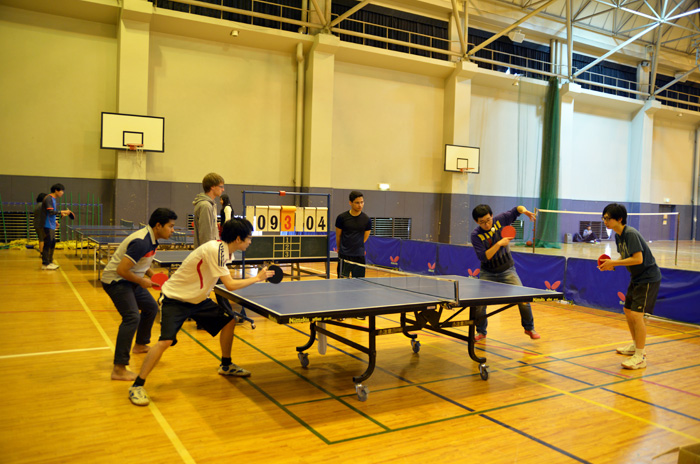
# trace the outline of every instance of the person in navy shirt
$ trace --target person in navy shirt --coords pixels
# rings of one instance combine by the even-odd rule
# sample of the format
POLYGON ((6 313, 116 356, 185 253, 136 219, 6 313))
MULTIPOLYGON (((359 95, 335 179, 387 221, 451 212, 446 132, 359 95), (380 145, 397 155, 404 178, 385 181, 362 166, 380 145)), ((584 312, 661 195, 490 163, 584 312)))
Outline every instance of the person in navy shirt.
POLYGON ((132 381, 138 376, 127 368, 130 358, 130 352, 135 334, 137 339, 132 350, 136 354, 148 352, 152 326, 158 311, 158 305, 148 290, 152 285, 150 278, 153 274, 151 267, 158 245, 158 239, 168 240, 172 234, 177 214, 171 210, 166 208, 158 208, 152 213, 147 226, 131 234, 120 244, 103 271, 101 281, 104 289, 113 302, 122 319, 117 335, 111 379, 132 381))
MULTIPOLYGON (((57 208, 57 204, 56 200, 61 198, 65 192, 65 187, 60 183, 56 183, 51 188, 51 193, 45 197, 42 202, 41 214, 44 230, 44 246, 42 252, 42 270, 56 270, 60 266, 52 262, 56 243, 55 233, 57 225, 56 216, 57 208)), ((59 212, 62 217, 71 214, 71 210, 63 210, 59 212)))
MULTIPOLYGON (((515 285, 522 285, 514 266, 514 262, 509 248, 510 238, 500 236, 504 226, 512 224, 520 214, 524 214, 534 222, 537 216, 522 206, 515 207, 494 217, 489 205, 482 204, 473 209, 472 215, 478 226, 471 232, 471 241, 477 256, 481 263, 479 279, 515 285)), ((533 339, 539 339, 540 335, 535 330, 531 307, 529 303, 520 303, 519 307, 521 318, 521 322, 526 334, 533 339)), ((480 319, 477 323, 475 341, 486 338, 488 321, 484 316, 486 312, 486 306, 476 307, 472 315, 472 319, 480 319)))

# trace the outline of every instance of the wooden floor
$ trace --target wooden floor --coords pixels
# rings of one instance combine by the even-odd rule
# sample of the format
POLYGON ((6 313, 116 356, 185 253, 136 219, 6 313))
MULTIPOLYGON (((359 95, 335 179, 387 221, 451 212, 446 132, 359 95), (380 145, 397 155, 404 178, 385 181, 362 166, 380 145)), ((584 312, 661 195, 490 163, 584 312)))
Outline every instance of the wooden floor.
MULTIPOLYGON (((624 371, 613 349, 630 341, 622 314, 552 303, 532 306, 541 340, 531 340, 523 334, 517 311, 510 310, 490 319, 489 337, 478 345, 478 352, 487 357, 491 372, 489 381, 480 380, 476 363, 467 358, 465 344, 426 332, 420 332, 421 352, 414 355, 406 338, 399 334, 379 337, 377 369, 367 383, 371 391, 367 402, 358 402, 350 377, 365 370, 365 356, 331 342, 324 357, 311 348, 309 368, 300 367, 294 347, 306 341, 307 325, 283 326, 257 317, 255 331, 248 324, 237 327, 233 360, 253 372, 251 379, 230 379, 217 375, 219 342, 187 321, 176 346, 168 350, 145 384, 153 402, 148 408, 132 406, 127 397, 129 383, 110 380, 114 342, 120 318, 89 265, 68 252, 57 251, 58 271, 41 271, 37 252, 30 250, 0 250, 0 272, 3 301, 0 312, 0 371, 4 380, 0 405, 0 463, 221 463, 438 463, 676 463, 677 453, 653 458, 672 448, 700 441, 700 328, 655 320, 648 323, 648 368, 640 371, 624 371)), ((132 369, 138 371, 144 355, 132 356, 132 369)), ((395 325, 397 317, 381 318, 381 324, 395 325)), ((154 341, 160 332, 155 324, 154 341)))

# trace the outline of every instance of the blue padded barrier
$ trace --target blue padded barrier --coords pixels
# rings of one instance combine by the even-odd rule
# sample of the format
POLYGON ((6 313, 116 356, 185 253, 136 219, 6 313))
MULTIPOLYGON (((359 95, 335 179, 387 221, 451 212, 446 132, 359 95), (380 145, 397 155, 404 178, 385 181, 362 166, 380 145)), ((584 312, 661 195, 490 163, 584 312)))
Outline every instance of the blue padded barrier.
POLYGON ((435 242, 428 242, 409 240, 401 240, 399 268, 404 271, 422 274, 434 274, 436 265, 438 244, 435 242))
POLYGON ((654 315, 680 321, 696 324, 700 324, 700 272, 692 271, 661 268, 662 278, 661 286, 654 313, 654 315))
POLYGON ((391 238, 370 236, 365 244, 366 254, 366 260, 368 264, 371 264, 399 269, 400 265, 399 261, 400 257, 401 240, 396 238, 391 238))
POLYGON ((438 244, 437 253, 436 274, 441 275, 456 275, 478 277, 480 267, 480 263, 476 256, 473 248, 465 246, 445 244, 438 244))
POLYGON ((630 279, 629 272, 623 268, 618 268, 614 271, 601 272, 597 268, 597 260, 575 258, 567 258, 566 281, 564 293, 566 299, 578 305, 621 312, 623 305, 617 292, 625 293, 630 279))
MULTIPOLYGON (((630 279, 630 273, 622 267, 608 273, 597 270, 596 260, 517 252, 513 252, 516 269, 524 285, 529 287, 563 291, 565 298, 574 304, 622 313, 625 295, 630 279)), ((371 236, 366 245, 368 263, 424 274, 473 276, 478 277, 480 265, 472 248, 467 246, 395 239, 371 236)), ((700 324, 700 272, 661 268, 663 278, 654 314, 677 321, 700 324)), ((334 235, 331 242, 335 248, 334 235)))
POLYGON ((564 287, 566 267, 567 263, 565 257, 560 256, 540 255, 530 253, 526 253, 512 252, 516 270, 524 286, 534 288, 562 291, 564 287))

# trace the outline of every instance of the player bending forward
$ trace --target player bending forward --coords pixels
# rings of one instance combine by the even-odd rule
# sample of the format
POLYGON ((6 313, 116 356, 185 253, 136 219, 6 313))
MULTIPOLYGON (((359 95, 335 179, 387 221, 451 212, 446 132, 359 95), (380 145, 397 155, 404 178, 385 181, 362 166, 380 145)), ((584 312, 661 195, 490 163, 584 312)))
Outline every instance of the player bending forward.
POLYGON ((624 369, 636 369, 645 368, 647 364, 645 351, 646 329, 644 318, 644 313, 652 314, 660 286, 661 273, 650 250, 643 237, 636 229, 626 225, 627 210, 623 205, 613 203, 606 206, 603 212, 603 219, 607 228, 615 231, 615 241, 621 258, 617 260, 608 259, 602 260, 598 268, 602 271, 609 271, 618 266, 626 266, 631 275, 630 281, 625 299, 624 311, 633 342, 628 346, 616 348, 617 353, 632 356, 621 363, 624 369))
POLYGON ((209 297, 219 278, 228 290, 234 291, 265 280, 275 274, 263 268, 255 277, 240 280, 232 278, 227 267, 235 251, 245 251, 251 243, 253 227, 249 221, 235 218, 225 223, 222 230, 221 241, 209 241, 193 251, 172 276, 163 286, 161 334, 159 341, 151 347, 142 365, 139 375, 129 390, 129 398, 133 404, 143 406, 148 405, 150 401, 144 386, 147 377, 156 365, 167 348, 177 343, 176 335, 186 319, 191 318, 213 336, 219 334, 222 358, 218 371, 220 375, 243 377, 251 376, 250 372, 232 363, 231 358, 232 344, 234 336, 235 318, 230 309, 225 309, 216 303, 209 297))

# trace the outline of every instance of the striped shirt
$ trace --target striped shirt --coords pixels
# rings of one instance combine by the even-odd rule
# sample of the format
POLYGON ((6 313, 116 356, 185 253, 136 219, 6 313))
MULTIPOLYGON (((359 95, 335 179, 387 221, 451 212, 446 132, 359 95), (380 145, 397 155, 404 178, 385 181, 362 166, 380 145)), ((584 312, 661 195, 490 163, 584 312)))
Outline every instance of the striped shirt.
POLYGON ((232 257, 227 244, 221 241, 212 240, 201 245, 192 252, 188 256, 177 270, 163 286, 162 292, 166 297, 193 304, 197 304, 208 298, 220 277, 230 274, 227 264, 231 262, 232 257))
POLYGON ((134 264, 130 271, 142 278, 146 272, 150 267, 156 252, 158 245, 154 232, 150 226, 146 226, 128 236, 119 246, 109 261, 102 274, 101 281, 107 284, 121 280, 125 280, 117 273, 117 268, 124 258, 131 260, 134 264))

